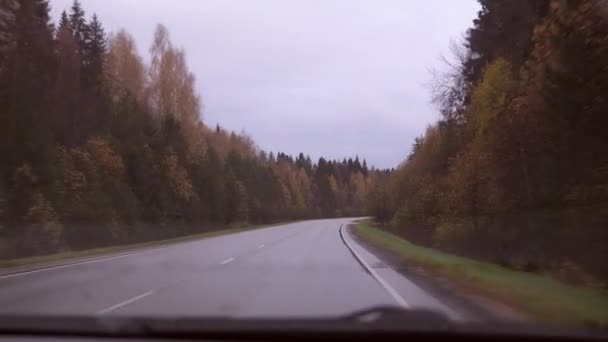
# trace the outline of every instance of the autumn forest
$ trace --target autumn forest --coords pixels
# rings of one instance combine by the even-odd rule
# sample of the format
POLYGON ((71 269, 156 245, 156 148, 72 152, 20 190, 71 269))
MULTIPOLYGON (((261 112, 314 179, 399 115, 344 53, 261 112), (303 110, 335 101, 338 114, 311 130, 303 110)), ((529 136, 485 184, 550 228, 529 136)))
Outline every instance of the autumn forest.
POLYGON ((480 0, 481 10, 462 40, 453 42, 451 55, 445 58, 445 67, 433 73, 432 96, 443 117, 415 141, 409 157, 391 176, 385 187, 386 206, 378 208, 377 217, 390 224, 393 231, 415 242, 524 271, 548 273, 569 282, 597 284, 608 279, 608 182, 608 15, 606 1, 586 0, 563 1, 529 0, 514 1, 480 0))
POLYGON ((363 215, 375 180, 381 172, 370 167, 357 157, 340 160, 312 160, 306 155, 289 156, 283 153, 267 153, 258 149, 248 136, 227 131, 219 126, 207 127, 201 122, 201 100, 194 86, 195 80, 186 63, 185 52, 173 46, 168 30, 160 24, 156 29, 147 66, 137 52, 135 40, 125 30, 107 35, 96 15, 88 17, 78 0, 65 11, 56 25, 51 21, 47 0, 2 1, 0 47, 3 51, 0 63, 0 149, 0 258, 17 257, 173 237, 234 226, 310 218, 363 215))
POLYGON ((564 280, 588 283, 608 279, 608 97, 608 22, 605 2, 594 0, 563 1, 557 0, 480 0, 481 10, 461 40, 455 40, 442 66, 432 73, 431 94, 441 117, 409 146, 398 146, 410 156, 392 170, 378 170, 356 155, 340 160, 312 159, 304 152, 297 155, 263 151, 245 134, 203 124, 205 114, 194 76, 186 62, 186 52, 173 44, 168 29, 159 23, 145 57, 139 55, 135 39, 126 30, 108 33, 96 15, 89 15, 77 0, 54 23, 47 0, 1 0, 0 13, 0 258, 13 258, 175 237, 232 227, 314 218, 371 215, 386 229, 419 244, 525 271, 549 273, 564 280))

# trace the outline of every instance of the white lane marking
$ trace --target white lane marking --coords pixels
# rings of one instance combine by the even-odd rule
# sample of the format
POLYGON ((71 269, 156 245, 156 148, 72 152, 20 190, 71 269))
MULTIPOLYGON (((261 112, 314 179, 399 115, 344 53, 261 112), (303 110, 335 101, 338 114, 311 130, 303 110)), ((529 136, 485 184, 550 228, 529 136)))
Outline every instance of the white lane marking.
POLYGON ((392 296, 399 305, 406 309, 411 308, 409 304, 389 283, 379 276, 361 256, 361 255, 357 253, 350 243, 348 241, 343 233, 343 225, 341 225, 339 229, 339 233, 349 249, 355 256, 364 267, 377 282, 392 296))
MULTIPOLYGON (((181 245, 197 243, 202 240, 211 239, 209 238, 203 238, 190 241, 171 243, 162 246, 122 253, 118 255, 106 256, 84 261, 77 261, 60 265, 47 267, 43 267, 36 269, 27 271, 23 271, 4 275, 0 275, 0 279, 3 279, 31 274, 70 267, 80 265, 100 262, 112 259, 127 257, 136 254, 143 254, 167 248, 175 247, 181 245)), ((258 228, 263 229, 277 227, 281 226, 270 225, 270 226, 258 228)), ((287 226, 291 225, 298 222, 296 222, 285 225, 287 226)), ((232 235, 235 233, 228 233, 224 235, 232 235)))
POLYGON ((139 295, 119 303, 99 311, 96 313, 99 315, 105 314, 125 306, 153 294, 155 292, 152 290, 150 290, 139 295))
POLYGON ((229 258, 225 260, 220 263, 222 265, 229 263, 235 260, 236 259, 232 257, 230 258, 229 258))
POLYGON ((130 252, 123 254, 111 256, 102 257, 91 260, 60 265, 37 269, 4 275, 0 275, 0 279, 15 277, 25 275, 47 271, 65 268, 80 265, 93 263, 105 261, 112 259, 122 258, 136 254, 142 254, 156 251, 162 249, 171 247, 173 246, 164 246, 156 248, 138 251, 130 252))
POLYGON ((258 249, 262 248, 266 245, 262 244, 258 246, 258 249))

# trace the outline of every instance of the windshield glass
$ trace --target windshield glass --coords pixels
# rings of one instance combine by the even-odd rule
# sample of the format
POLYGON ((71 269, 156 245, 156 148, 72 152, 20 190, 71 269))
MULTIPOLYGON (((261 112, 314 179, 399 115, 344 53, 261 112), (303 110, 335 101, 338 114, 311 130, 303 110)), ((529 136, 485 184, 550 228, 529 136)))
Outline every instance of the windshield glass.
POLYGON ((0 9, 0 316, 150 318, 333 319, 372 309, 372 316, 408 312, 394 326, 415 329, 430 316, 457 326, 489 326, 495 323, 575 329, 608 329, 608 4, 602 0, 472 1, 145 0, 1 0, 0 9))

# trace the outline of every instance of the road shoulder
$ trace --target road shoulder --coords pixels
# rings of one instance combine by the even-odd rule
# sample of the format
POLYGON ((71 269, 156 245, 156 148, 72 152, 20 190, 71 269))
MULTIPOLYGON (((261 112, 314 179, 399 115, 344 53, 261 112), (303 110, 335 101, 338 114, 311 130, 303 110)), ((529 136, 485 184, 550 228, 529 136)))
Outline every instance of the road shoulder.
POLYGON ((360 246, 419 287, 429 294, 457 312, 467 320, 485 322, 525 322, 529 320, 525 315, 501 303, 474 293, 469 289, 446 278, 432 274, 424 268, 408 261, 405 257, 371 242, 363 238, 351 224, 346 227, 351 238, 360 246))
POLYGON ((185 243, 195 242, 198 240, 248 231, 273 227, 279 225, 297 222, 299 221, 292 221, 263 225, 256 225, 238 228, 230 228, 161 240, 143 242, 125 245, 117 245, 78 251, 68 251, 54 254, 37 256, 18 259, 0 260, 0 277, 9 277, 15 275, 65 267, 80 264, 99 261, 107 259, 122 257, 138 253, 144 253, 185 243))

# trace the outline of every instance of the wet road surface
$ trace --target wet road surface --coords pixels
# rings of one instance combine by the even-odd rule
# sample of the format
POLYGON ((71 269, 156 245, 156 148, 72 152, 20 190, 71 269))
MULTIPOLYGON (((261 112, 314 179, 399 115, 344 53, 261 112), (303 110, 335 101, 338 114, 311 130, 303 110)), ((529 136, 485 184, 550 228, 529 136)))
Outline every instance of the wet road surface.
POLYGON ((386 265, 352 238, 346 226, 353 219, 326 219, 299 222, 205 239, 124 255, 42 270, 0 277, 0 314, 43 314, 171 316, 294 317, 327 316, 340 315, 379 305, 391 305, 415 308, 426 308, 442 312, 454 319, 459 319, 459 314, 386 265), (342 233, 348 244, 372 271, 371 273, 358 261, 340 236, 340 227, 344 225, 342 233))

